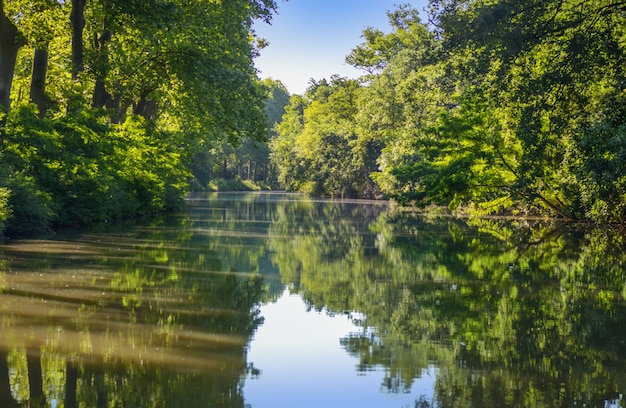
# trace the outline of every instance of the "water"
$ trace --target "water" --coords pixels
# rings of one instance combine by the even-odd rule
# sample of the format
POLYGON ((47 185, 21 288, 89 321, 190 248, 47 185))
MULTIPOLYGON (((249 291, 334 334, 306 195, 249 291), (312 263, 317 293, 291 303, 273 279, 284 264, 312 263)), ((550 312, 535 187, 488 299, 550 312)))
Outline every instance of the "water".
POLYGON ((101 407, 518 407, 623 407, 626 387, 626 261, 623 231, 534 220, 466 220, 422 216, 388 207, 386 203, 313 200, 297 195, 257 193, 253 194, 214 194, 191 197, 185 213, 129 225, 106 225, 90 231, 59 234, 55 240, 8 241, 0 247, 0 406, 101 407))

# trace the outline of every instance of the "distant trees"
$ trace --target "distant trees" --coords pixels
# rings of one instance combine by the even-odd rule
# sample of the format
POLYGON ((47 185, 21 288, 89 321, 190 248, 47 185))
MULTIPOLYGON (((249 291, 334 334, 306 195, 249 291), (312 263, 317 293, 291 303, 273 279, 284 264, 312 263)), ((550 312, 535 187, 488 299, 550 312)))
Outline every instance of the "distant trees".
MULTIPOLYGON (((626 220, 626 171, 624 157, 626 58, 626 3, 604 0, 595 2, 502 0, 497 2, 431 0, 429 25, 421 22, 416 11, 405 5, 388 14, 392 29, 389 34, 369 27, 363 32, 364 43, 356 47, 346 60, 366 72, 359 84, 350 89, 356 97, 341 100, 350 107, 333 106, 327 114, 320 111, 321 95, 310 91, 301 99, 292 99, 291 116, 302 110, 299 122, 288 115, 274 144, 274 157, 281 156, 281 177, 287 188, 323 194, 367 196, 372 182, 382 193, 403 203, 419 205, 438 204, 483 213, 507 211, 548 213, 570 219, 585 219, 600 222, 622 222, 626 220), (332 142, 344 166, 329 170, 306 161, 318 156, 321 146, 313 137, 321 141, 329 134, 329 125, 340 122, 342 139, 332 142), (354 184, 355 167, 344 165, 362 156, 367 174, 354 184), (331 175, 342 187, 319 188, 319 181, 329 182, 331 175), (302 166, 310 171, 303 180, 302 166), (339 112, 351 112, 339 120, 339 112)), ((329 96, 346 90, 338 81, 332 81, 324 96, 324 103, 339 103, 329 96)))
POLYGON ((269 78, 260 81, 260 86, 265 90, 263 106, 263 110, 268 126, 265 133, 247 135, 234 140, 228 138, 208 143, 206 148, 198 152, 195 156, 192 163, 192 170, 196 180, 196 188, 201 189, 211 188, 226 189, 243 189, 258 188, 258 185, 265 187, 278 186, 276 166, 270 162, 270 156, 269 145, 276 134, 275 126, 281 121, 290 97, 287 89, 282 82, 269 78), (244 180, 249 182, 243 185, 244 180))
POLYGON ((376 168, 372 152, 377 146, 367 141, 359 140, 356 127, 356 117, 358 113, 357 102, 362 90, 357 81, 334 76, 330 81, 312 82, 305 96, 293 96, 282 123, 277 127, 279 134, 272 142, 272 159, 278 170, 280 182, 287 188, 312 194, 348 197, 371 195, 375 188, 368 175, 376 168))

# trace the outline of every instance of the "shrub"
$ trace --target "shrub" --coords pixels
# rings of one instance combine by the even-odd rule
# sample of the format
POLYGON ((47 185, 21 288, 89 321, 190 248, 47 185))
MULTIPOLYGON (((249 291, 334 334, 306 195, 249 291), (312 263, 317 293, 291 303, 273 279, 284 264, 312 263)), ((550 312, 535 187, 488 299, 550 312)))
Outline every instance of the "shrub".
POLYGON ((52 226, 56 216, 55 205, 51 195, 40 188, 36 183, 34 178, 19 172, 11 174, 6 177, 7 189, 11 191, 7 203, 12 215, 6 222, 6 234, 19 236, 26 235, 42 235, 52 233, 52 226))
POLYGON ((10 218, 12 212, 9 204, 10 190, 7 188, 0 188, 0 236, 3 236, 7 220, 10 218))
POLYGON ((261 188, 250 180, 244 180, 239 177, 235 177, 234 179, 217 179, 210 182, 208 186, 209 191, 250 191, 259 191, 261 188))
POLYGON ((187 193, 189 173, 184 166, 175 136, 158 132, 140 117, 130 116, 122 125, 111 125, 95 114, 86 112, 64 117, 39 119, 30 106, 11 110, 7 123, 3 148, 1 153, 0 186, 10 190, 12 194, 3 193, 7 208, 12 210, 12 217, 0 214, 0 221, 6 220, 7 233, 18 235, 48 233, 53 226, 84 225, 99 221, 120 219, 175 209, 181 206, 187 193))

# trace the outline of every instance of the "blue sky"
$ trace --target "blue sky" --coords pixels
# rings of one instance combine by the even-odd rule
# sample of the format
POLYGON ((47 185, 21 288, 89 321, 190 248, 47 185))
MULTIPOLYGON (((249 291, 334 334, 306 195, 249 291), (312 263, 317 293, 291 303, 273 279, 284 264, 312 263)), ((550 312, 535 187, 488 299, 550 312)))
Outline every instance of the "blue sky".
POLYGON ((351 78, 359 77, 363 73, 346 64, 345 58, 355 46, 363 42, 361 35, 364 28, 373 27, 386 32, 390 29, 385 11, 396 9, 395 5, 408 3, 419 10, 425 21, 426 15, 422 11, 429 0, 416 0, 410 1, 392 0, 278 0, 278 14, 273 17, 271 25, 261 22, 255 23, 254 29, 259 36, 269 41, 270 45, 261 51, 261 56, 255 60, 255 65, 260 71, 260 78, 270 77, 283 82, 291 93, 302 94, 307 88, 310 78, 317 80, 336 74, 351 78))

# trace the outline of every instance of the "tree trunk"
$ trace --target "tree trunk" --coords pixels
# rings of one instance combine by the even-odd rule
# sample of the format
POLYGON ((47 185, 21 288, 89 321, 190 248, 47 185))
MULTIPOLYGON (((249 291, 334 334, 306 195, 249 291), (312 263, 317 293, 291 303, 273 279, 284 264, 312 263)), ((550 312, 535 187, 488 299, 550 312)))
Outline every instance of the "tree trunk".
POLYGON ((145 99, 141 99, 133 108, 133 113, 142 117, 147 120, 152 120, 156 118, 157 108, 156 102, 145 99))
POLYGON ((122 97, 120 93, 118 93, 111 96, 108 101, 106 107, 112 111, 111 116, 111 122, 115 124, 121 123, 125 117, 126 111, 131 105, 131 103, 125 100, 122 104, 122 97))
MULTIPOLYGON (((8 19, 4 13, 4 0, 0 0, 0 107, 7 113, 10 108, 10 95, 16 64, 18 49, 25 44, 24 39, 20 38, 17 28, 10 19, 8 19)), ((0 126, 4 123, 2 119, 0 126)))
POLYGON ((98 109, 103 108, 108 104, 111 98, 107 91, 106 92, 105 84, 103 79, 96 79, 95 83, 93 101, 93 107, 98 109))
POLYGON ((45 400, 45 396, 43 392, 43 380, 41 362, 41 355, 39 350, 27 350, 27 363, 29 384, 30 396, 30 407, 42 407, 46 406, 45 400))
POLYGON ((143 91, 137 104, 133 105, 133 113, 142 117, 147 120, 152 120, 156 119, 157 114, 158 110, 158 106, 156 102, 152 100, 148 99, 148 95, 152 92, 148 90, 143 91))
POLYGON ((7 362, 8 352, 0 350, 0 406, 9 407, 16 406, 17 404, 11 392, 8 361, 7 362))
POLYGON ((108 47, 109 42, 111 41, 112 35, 111 31, 105 29, 99 38, 97 43, 98 45, 98 61, 96 64, 97 68, 96 77, 93 100, 93 108, 104 108, 110 101, 112 99, 110 95, 106 90, 105 83, 109 68, 108 47))
POLYGON ((72 79, 77 80, 78 76, 84 69, 84 55, 83 34, 83 30, 85 25, 84 12, 86 0, 72 0, 72 7, 70 16, 70 20, 72 28, 72 79))
POLYGON ((66 362, 66 380, 65 389, 64 408, 77 408, 77 388, 78 370, 71 362, 66 362))
POLYGON ((35 49, 32 67, 30 94, 31 100, 37 105, 39 112, 39 117, 43 118, 51 105, 52 101, 45 92, 45 86, 48 63, 48 51, 43 49, 35 49))

